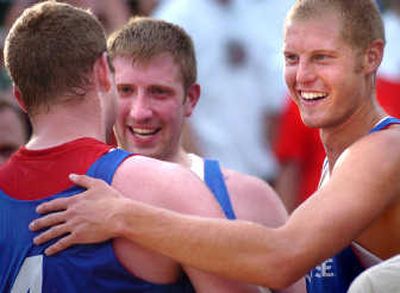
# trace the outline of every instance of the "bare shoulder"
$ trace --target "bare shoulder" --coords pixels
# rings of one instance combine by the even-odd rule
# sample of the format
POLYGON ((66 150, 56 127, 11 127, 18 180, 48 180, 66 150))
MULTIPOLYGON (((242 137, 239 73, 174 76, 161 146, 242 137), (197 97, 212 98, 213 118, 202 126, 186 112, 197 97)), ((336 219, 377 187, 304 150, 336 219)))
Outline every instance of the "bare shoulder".
POLYGON ((377 156, 381 155, 385 157, 395 155, 394 159, 400 157, 400 153, 398 152, 398 148, 400 141, 400 125, 395 125, 387 129, 373 133, 364 137, 353 144, 349 149, 354 151, 363 153, 368 151, 377 156))
POLYGON ((257 222, 269 226, 274 227, 282 225, 287 220, 287 212, 278 195, 268 183, 257 177, 237 172, 233 170, 224 168, 222 170, 228 191, 230 195, 236 213, 239 219, 247 220, 257 222))
POLYGON ((131 197, 135 199, 149 203, 153 201, 159 202, 161 198, 155 194, 151 197, 144 195, 155 188, 161 190, 164 185, 173 180, 172 172, 178 177, 182 170, 178 165, 142 156, 135 155, 128 158, 120 165, 115 174, 113 180, 112 185, 124 193, 127 197, 131 197), (128 192, 136 188, 136 189, 140 188, 143 193, 128 192))
POLYGON ((219 207, 215 202, 209 190, 200 179, 189 170, 177 164, 142 156, 132 156, 125 160, 120 166, 114 176, 112 185, 124 195, 139 201, 184 213, 206 216, 211 216, 223 217, 219 207))
POLYGON ((400 154, 399 150, 400 140, 400 127, 393 127, 388 129, 371 134, 360 139, 344 151, 338 159, 333 170, 329 181, 321 194, 328 195, 333 199, 329 203, 330 207, 344 204, 345 202, 349 207, 354 205, 354 211, 362 218, 367 214, 372 218, 377 216, 390 204, 400 196, 400 186, 398 183, 400 167, 400 154))
MULTIPOLYGON (((345 150, 338 160, 333 171, 333 174, 339 170, 345 173, 351 172, 363 175, 366 179, 369 178, 374 182, 373 177, 378 178, 382 181, 382 177, 387 182, 396 182, 390 180, 398 180, 398 173, 400 170, 400 154, 399 150, 400 142, 400 126, 396 125, 388 129, 371 134, 362 138, 345 150)), ((397 184, 393 184, 392 187, 397 186, 397 184)))

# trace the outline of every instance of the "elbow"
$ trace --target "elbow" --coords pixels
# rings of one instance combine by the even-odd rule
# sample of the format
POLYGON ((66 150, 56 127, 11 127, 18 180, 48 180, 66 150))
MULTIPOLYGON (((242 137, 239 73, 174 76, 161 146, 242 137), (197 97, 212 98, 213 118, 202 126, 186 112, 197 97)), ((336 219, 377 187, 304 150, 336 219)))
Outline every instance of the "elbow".
POLYGON ((273 265, 269 268, 263 268, 263 282, 262 286, 277 290, 281 290, 286 288, 290 286, 300 280, 307 272, 305 268, 301 265, 301 261, 296 261, 299 260, 287 251, 280 256, 275 255, 274 259, 275 261, 273 265))

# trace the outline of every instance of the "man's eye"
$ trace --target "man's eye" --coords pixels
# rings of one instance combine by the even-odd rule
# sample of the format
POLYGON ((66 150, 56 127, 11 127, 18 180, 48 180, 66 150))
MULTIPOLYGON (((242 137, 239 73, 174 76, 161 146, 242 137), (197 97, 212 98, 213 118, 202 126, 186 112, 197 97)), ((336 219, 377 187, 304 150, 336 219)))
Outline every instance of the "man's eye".
POLYGON ((313 57, 315 59, 313 60, 320 61, 324 61, 328 59, 329 57, 328 55, 324 54, 318 54, 313 57))
POLYGON ((149 93, 154 97, 158 99, 164 99, 170 96, 171 91, 167 89, 158 87, 154 87, 149 89, 149 93))
POLYGON ((152 88, 151 91, 152 94, 165 94, 166 92, 166 91, 160 88, 152 88))
POLYGON ((288 64, 293 64, 297 62, 298 60, 298 56, 294 54, 286 54, 284 58, 285 58, 285 63, 288 64))
POLYGON ((133 89, 131 87, 127 86, 118 86, 118 93, 121 95, 128 95, 132 93, 133 91, 133 89))

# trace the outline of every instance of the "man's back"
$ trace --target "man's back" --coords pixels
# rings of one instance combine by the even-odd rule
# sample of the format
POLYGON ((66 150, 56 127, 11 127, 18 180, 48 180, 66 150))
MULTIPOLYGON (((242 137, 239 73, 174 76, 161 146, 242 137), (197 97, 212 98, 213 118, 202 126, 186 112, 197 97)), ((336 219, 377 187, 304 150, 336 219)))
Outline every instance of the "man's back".
MULTIPOLYGON (((119 292, 127 290, 131 292, 153 292, 178 291, 183 290, 184 283, 166 282, 171 286, 156 285, 133 276, 118 259, 118 252, 122 251, 124 247, 114 248, 110 241, 97 245, 83 245, 75 247, 55 257, 46 257, 43 252, 48 245, 34 246, 33 241, 34 234, 27 229, 29 222, 37 216, 35 209, 38 204, 51 199, 69 196, 81 192, 81 188, 71 186, 65 187, 64 173, 87 169, 87 173, 111 183, 115 171, 129 154, 120 150, 109 151, 110 147, 96 140, 84 138, 49 149, 33 151, 25 149, 20 150, 6 166, 0 170, 0 207, 2 211, 0 242, 3 248, 1 256, 1 292, 13 290, 17 292, 28 289, 32 292, 72 291, 87 292, 119 292), (42 184, 50 177, 55 175, 53 184, 42 184), (52 167, 44 168, 39 162, 47 162, 52 167), (58 189, 54 195, 47 195, 46 191, 58 189), (28 178, 24 181, 7 180, 11 178, 28 178), (29 178, 33 178, 38 181, 35 186, 29 178), (67 162, 73 160, 73 169, 67 162), (15 195, 15 190, 21 192, 15 195)), ((134 261, 138 267, 144 260, 139 258, 134 261)), ((170 271, 179 268, 176 264, 175 267, 165 266, 170 271)), ((142 275, 151 280, 151 275, 146 273, 142 275)), ((174 277, 180 277, 177 269, 174 277)), ((135 255, 144 255, 139 252, 135 255)))

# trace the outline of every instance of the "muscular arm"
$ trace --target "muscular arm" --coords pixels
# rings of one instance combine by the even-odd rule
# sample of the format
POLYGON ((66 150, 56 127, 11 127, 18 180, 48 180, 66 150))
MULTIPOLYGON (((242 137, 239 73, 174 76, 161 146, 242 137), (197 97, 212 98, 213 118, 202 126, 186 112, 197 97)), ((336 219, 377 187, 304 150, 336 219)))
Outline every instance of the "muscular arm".
MULTIPOLYGON (((374 134, 353 145, 339 160, 328 183, 295 211, 286 224, 276 229, 268 228, 259 224, 243 221, 231 221, 185 215, 118 197, 116 193, 104 186, 108 195, 112 193, 115 197, 109 198, 108 205, 118 212, 113 217, 115 221, 100 224, 107 237, 122 235, 145 246, 161 252, 183 263, 227 277, 272 288, 284 287, 301 277, 312 267, 334 254, 353 240, 380 215, 387 206, 393 202, 400 192, 398 182, 400 159, 398 148, 400 142, 399 135, 387 130, 385 134, 374 134)), ((36 229, 53 222, 66 221, 65 214, 60 213, 52 218, 37 222, 36 229)), ((42 212, 66 207, 62 203, 53 205, 44 204, 41 208, 42 212)), ((181 185, 181 190, 174 188, 174 192, 179 192, 183 195, 194 192, 181 185)), ((59 242, 50 253, 72 243, 59 242)), ((76 241, 83 239, 88 236, 78 234, 76 241)), ((44 236, 41 241, 48 240, 44 236)))
MULTIPOLYGON (((119 186, 119 191, 127 195, 132 194, 136 195, 133 199, 156 206, 158 206, 182 213, 196 215, 204 217, 224 218, 224 214, 212 195, 203 183, 198 178, 188 171, 175 164, 155 162, 154 160, 143 157, 134 157, 134 164, 123 164, 116 174, 113 181, 113 185, 119 186), (138 188, 136 182, 141 184, 142 188, 140 193, 132 192, 132 188, 138 188), (186 190, 191 190, 190 194, 188 193, 182 194, 182 184, 186 190), (154 177, 158 178, 156 184, 154 184, 154 177), (162 193, 168 189, 168 193, 162 193), (138 169, 141 169, 138 175, 138 169)), ((197 292, 222 292, 233 293, 258 292, 258 287, 239 282, 225 279, 218 276, 195 269, 189 266, 183 266, 184 270, 187 274, 197 292)))
MULTIPOLYGON (((112 181, 112 186, 122 195, 121 199, 133 200, 183 213, 191 214, 205 217, 224 218, 222 211, 207 188, 194 174, 178 165, 139 156, 135 156, 126 160, 117 170, 112 181), (182 193, 182 184, 189 192, 182 193), (157 177, 157 185, 153 182, 157 177)), ((113 242, 114 251, 117 257, 126 269, 136 276, 151 281, 158 283, 175 281, 179 272, 179 264, 167 257, 143 248, 138 242, 134 243, 122 235, 116 235, 113 242)), ((218 276, 185 266, 184 269, 197 292, 245 293, 258 292, 258 288, 234 281, 224 279, 218 276)), ((79 207, 75 207, 76 215, 84 216, 95 221, 105 221, 109 223, 118 223, 118 217, 119 209, 114 206, 109 198, 105 196, 102 209, 96 208, 87 213, 81 214, 79 207)), ((168 237, 163 237, 163 241, 168 241, 168 237)), ((77 236, 72 233, 70 237, 77 236)), ((95 233, 92 229, 91 233, 95 233)))

